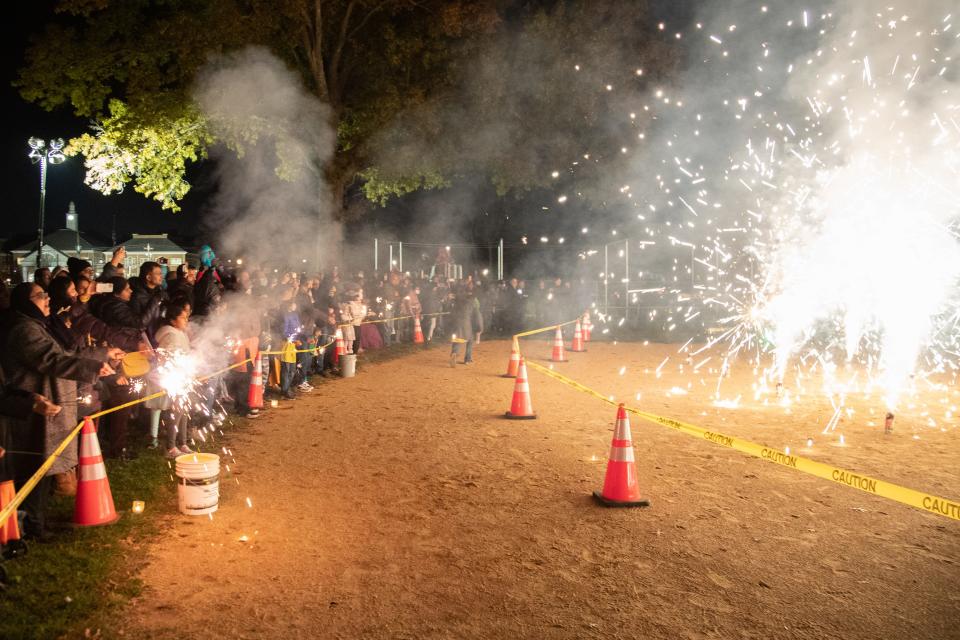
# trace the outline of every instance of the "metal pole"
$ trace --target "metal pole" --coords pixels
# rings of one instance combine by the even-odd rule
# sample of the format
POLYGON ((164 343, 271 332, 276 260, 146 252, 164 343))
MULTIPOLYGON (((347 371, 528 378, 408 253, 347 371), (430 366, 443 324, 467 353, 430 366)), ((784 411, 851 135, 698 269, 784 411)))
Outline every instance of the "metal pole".
POLYGON ((504 242, 501 237, 498 244, 498 281, 503 280, 504 278, 504 242))
POLYGON ((394 244, 390 243, 389 248, 389 259, 388 272, 392 271, 393 269, 393 245, 394 244))
POLYGON ((42 254, 44 229, 46 178, 47 159, 45 153, 40 159, 40 203, 39 214, 38 237, 36 264, 36 269, 42 268, 42 254))
POLYGON ((374 238, 374 270, 376 273, 379 269, 378 262, 378 238, 374 238))
POLYGON ((399 241, 399 269, 402 274, 403 271, 403 243, 399 241))

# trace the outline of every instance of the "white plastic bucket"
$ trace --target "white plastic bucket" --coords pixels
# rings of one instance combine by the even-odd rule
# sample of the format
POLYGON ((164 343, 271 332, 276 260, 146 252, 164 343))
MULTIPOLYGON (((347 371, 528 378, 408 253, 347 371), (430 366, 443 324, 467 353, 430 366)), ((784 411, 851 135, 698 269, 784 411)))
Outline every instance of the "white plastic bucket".
POLYGON ((356 373, 356 354, 346 354, 340 356, 341 375, 345 378, 354 377, 356 373))
POLYGON ((219 500, 219 455, 207 453, 193 453, 177 456, 175 469, 178 480, 178 505, 181 513, 187 515, 204 515, 217 511, 219 500))

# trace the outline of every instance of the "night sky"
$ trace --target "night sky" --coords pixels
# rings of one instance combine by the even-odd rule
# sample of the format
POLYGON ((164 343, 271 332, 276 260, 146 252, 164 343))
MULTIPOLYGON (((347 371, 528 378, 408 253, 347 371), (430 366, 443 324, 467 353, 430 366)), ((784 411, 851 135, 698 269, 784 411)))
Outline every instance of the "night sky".
MULTIPOLYGON (((24 101, 11 84, 17 76, 30 35, 41 30, 42 26, 53 14, 54 1, 20 3, 16 17, 5 22, 4 45, 4 76, 2 102, 8 123, 2 141, 2 159, 6 185, 0 238, 16 240, 13 244, 21 244, 35 237, 39 210, 40 176, 38 166, 31 163, 27 139, 32 136, 50 139, 60 137, 68 139, 84 132, 89 124, 65 110, 51 113, 24 101)), ((146 233, 168 232, 178 235, 192 235, 197 228, 204 198, 202 188, 194 190, 186 200, 181 213, 171 213, 131 190, 122 194, 106 197, 84 185, 82 158, 69 158, 65 163, 51 167, 48 172, 46 212, 47 230, 65 227, 65 213, 70 201, 76 202, 82 232, 109 245, 115 215, 117 239, 121 241, 133 232, 146 233)), ((197 172, 201 182, 203 173, 197 172)))
MULTIPOLYGON (((5 61, 2 100, 8 123, 2 141, 2 161, 7 184, 0 237, 6 241, 6 248, 26 243, 36 234, 39 205, 39 167, 29 160, 27 139, 32 136, 48 139, 59 137, 69 139, 85 131, 89 124, 66 110, 50 113, 23 100, 11 84, 17 76, 30 36, 41 31, 43 25, 52 18, 55 2, 47 0, 19 4, 17 16, 5 22, 5 61)), ((214 188, 209 165, 193 166, 188 174, 193 188, 181 205, 181 213, 164 212, 159 205, 130 190, 122 194, 106 197, 84 185, 82 158, 69 158, 65 163, 51 167, 48 173, 46 212, 46 229, 53 230, 65 227, 65 213, 70 201, 75 201, 80 218, 80 230, 94 240, 109 244, 114 226, 117 239, 121 241, 133 232, 148 233, 168 232, 186 244, 198 244, 209 239, 211 232, 202 226, 204 208, 214 188)), ((416 223, 416 194, 406 202, 399 202, 385 209, 374 209, 362 224, 348 226, 349 236, 375 231, 403 235, 405 229, 416 223)), ((655 0, 651 5, 656 15, 676 24, 688 18, 695 3, 675 0, 655 0)), ((489 235, 494 238, 502 232, 518 233, 514 223, 490 224, 486 221, 465 220, 459 236, 489 235)), ((497 198, 488 193, 477 202, 479 215, 489 215, 495 207, 501 214, 510 203, 496 203, 497 198)), ((537 234, 556 230, 530 228, 528 233, 537 234)), ((533 203, 527 202, 515 206, 528 207, 533 203)), ((486 238, 469 238, 483 243, 486 238)))

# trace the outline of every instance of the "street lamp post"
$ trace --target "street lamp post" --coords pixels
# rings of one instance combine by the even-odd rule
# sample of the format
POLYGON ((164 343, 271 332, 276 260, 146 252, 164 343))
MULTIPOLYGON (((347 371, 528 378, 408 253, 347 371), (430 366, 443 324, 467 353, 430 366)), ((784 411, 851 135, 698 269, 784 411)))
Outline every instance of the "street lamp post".
POLYGON ((46 182, 47 164, 60 164, 66 159, 62 150, 64 145, 63 139, 59 138, 51 140, 48 147, 46 141, 32 136, 28 141, 31 150, 28 157, 35 163, 40 165, 40 201, 36 266, 37 270, 42 267, 42 255, 44 224, 46 182))

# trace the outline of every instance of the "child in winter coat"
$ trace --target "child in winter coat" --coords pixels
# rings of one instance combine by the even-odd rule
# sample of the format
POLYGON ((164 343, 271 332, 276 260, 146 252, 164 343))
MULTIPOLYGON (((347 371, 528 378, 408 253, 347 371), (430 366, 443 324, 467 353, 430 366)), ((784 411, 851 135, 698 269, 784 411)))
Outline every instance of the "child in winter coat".
POLYGON ((290 300, 284 303, 285 309, 282 319, 283 333, 284 340, 281 349, 280 363, 281 369, 281 392, 284 397, 291 398, 295 397, 292 389, 294 378, 296 374, 297 356, 297 348, 296 343, 300 336, 302 329, 296 303, 290 300))
MULTIPOLYGON (((188 410, 176 403, 177 398, 172 398, 169 394, 147 401, 147 406, 151 411, 151 434, 155 442, 158 438, 159 422, 163 423, 166 433, 167 458, 172 458, 193 452, 187 444, 188 410), (158 420, 153 416, 160 416, 158 420)), ((187 300, 179 299, 167 304, 166 313, 162 326, 157 330, 155 336, 161 358, 182 357, 190 352, 191 346, 187 331, 191 309, 187 300)), ((148 380, 148 391, 152 393, 160 389, 158 380, 151 376, 148 380)))

